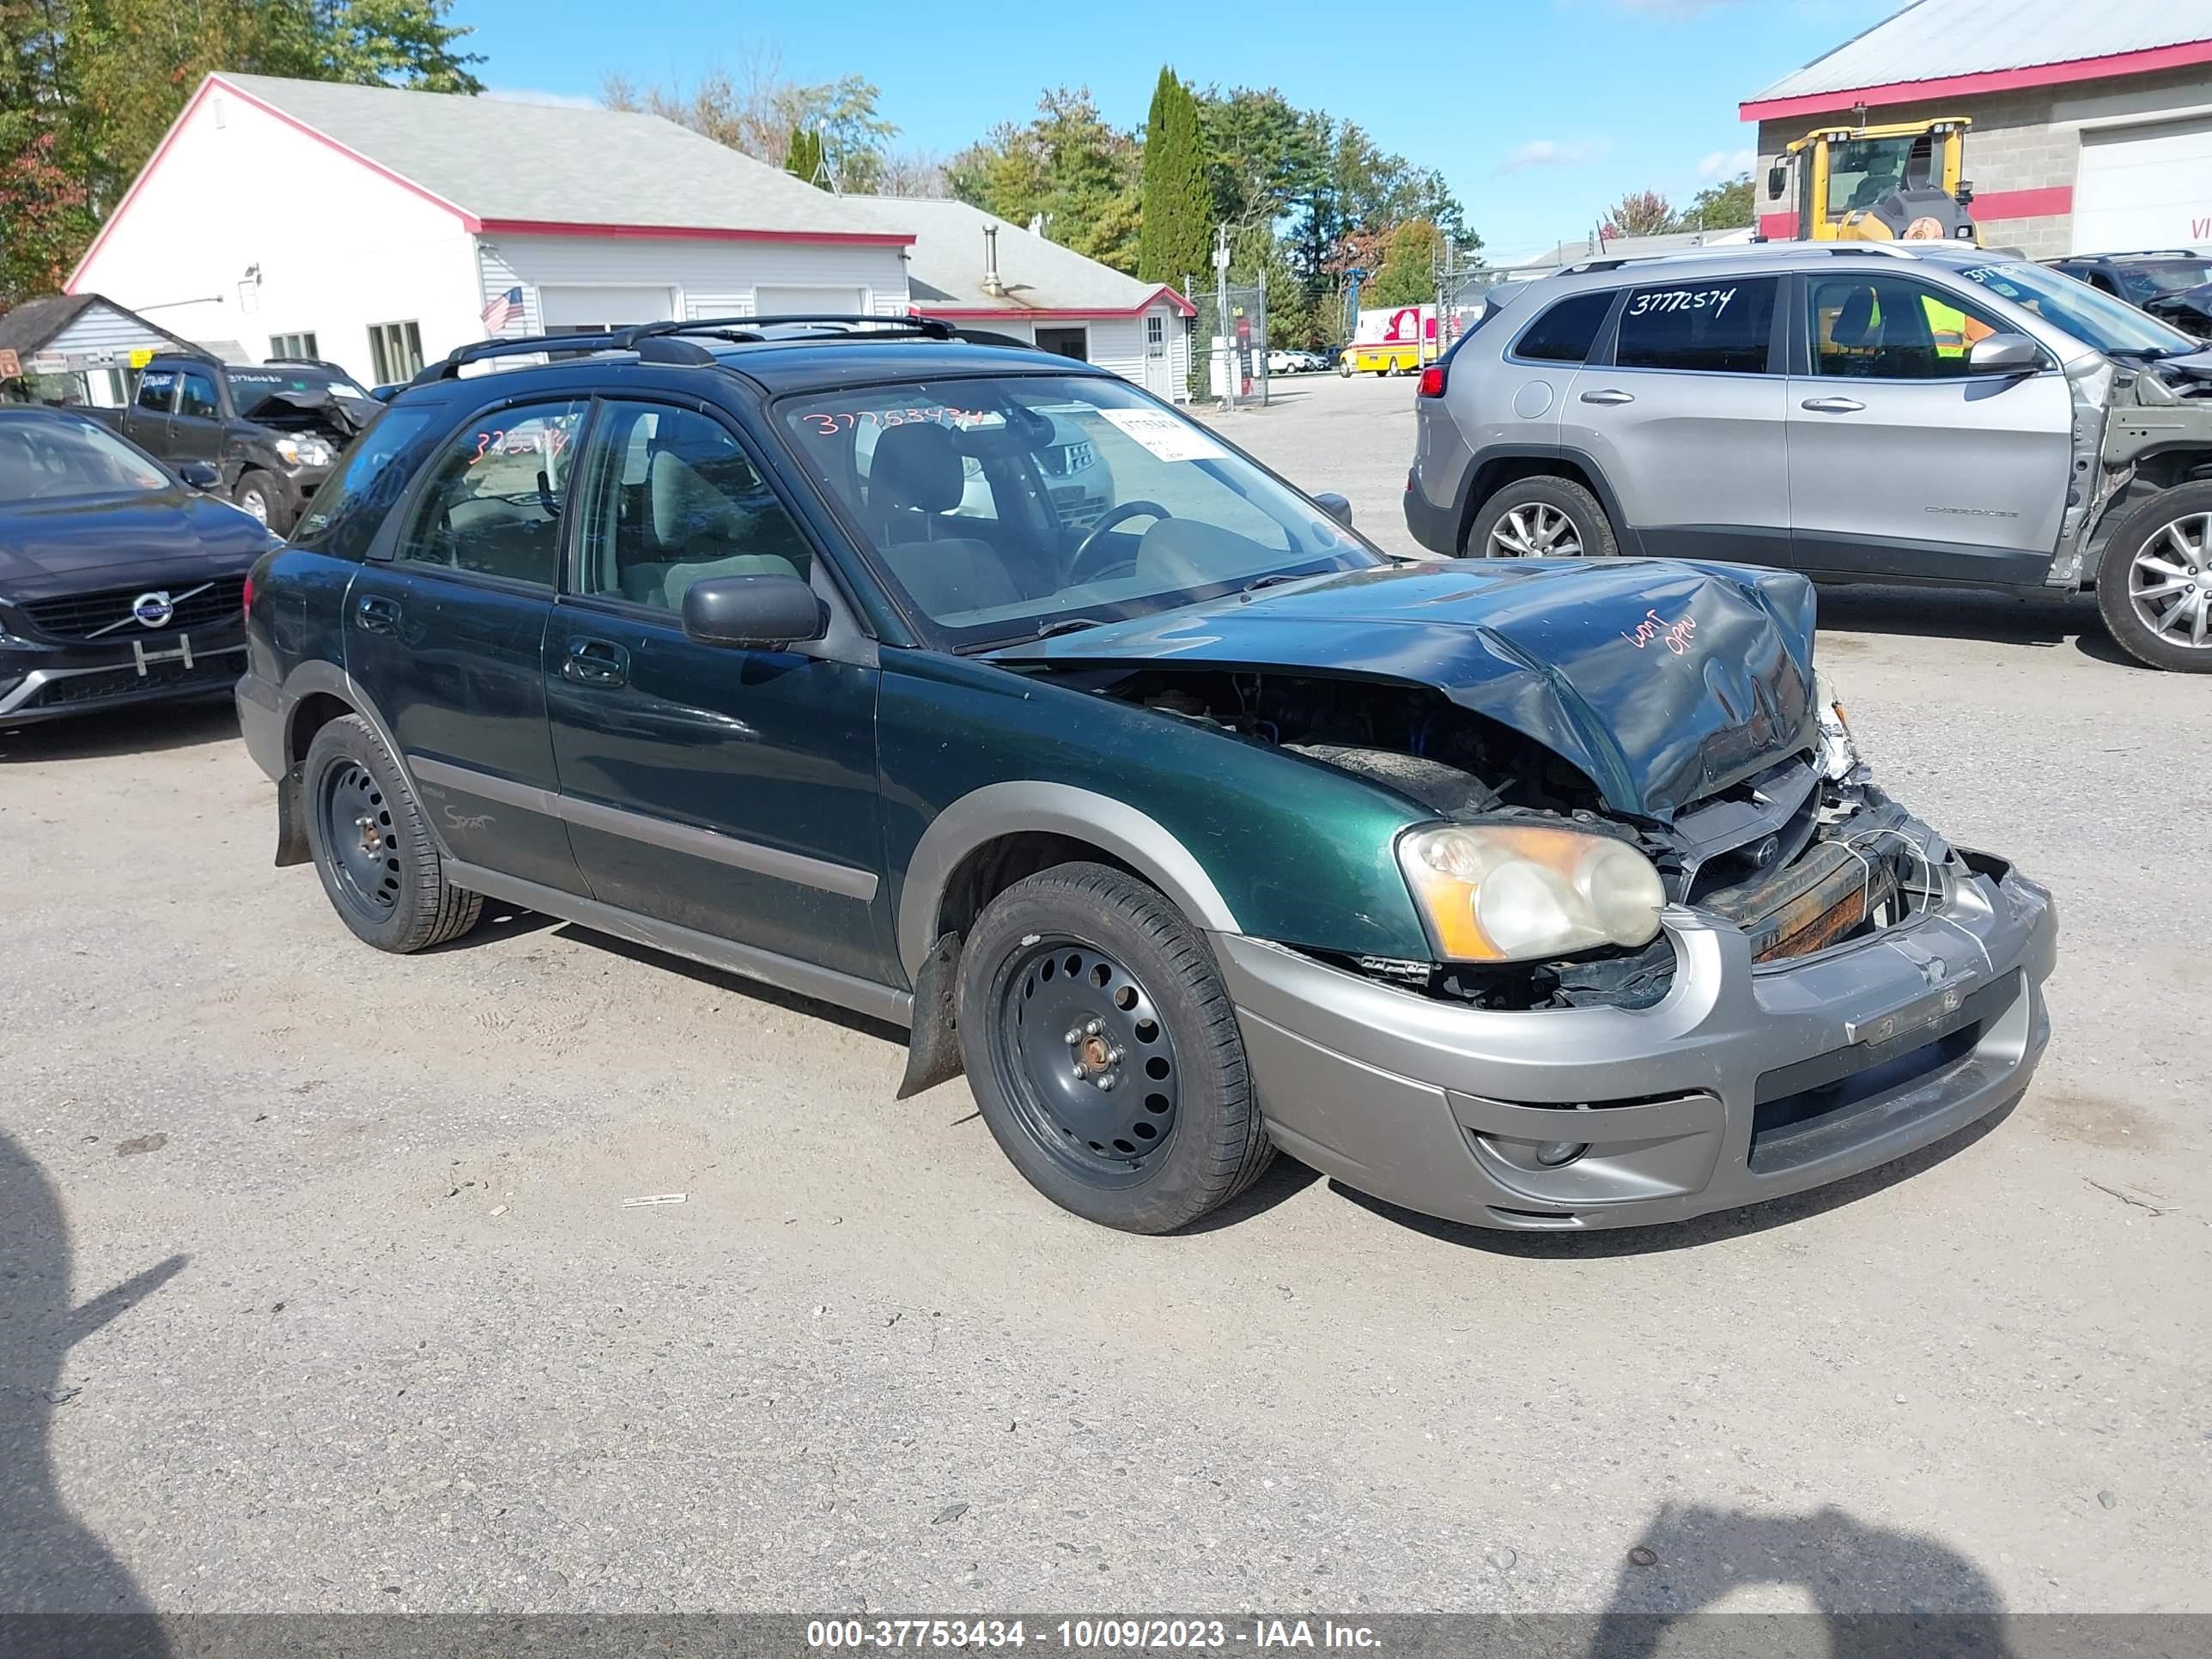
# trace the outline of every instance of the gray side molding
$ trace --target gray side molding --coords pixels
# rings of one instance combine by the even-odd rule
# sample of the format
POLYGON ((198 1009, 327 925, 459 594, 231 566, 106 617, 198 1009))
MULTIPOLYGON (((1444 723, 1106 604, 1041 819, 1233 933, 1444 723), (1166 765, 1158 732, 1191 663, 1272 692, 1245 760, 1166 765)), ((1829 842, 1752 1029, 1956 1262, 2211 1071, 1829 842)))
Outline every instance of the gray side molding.
POLYGON ((1241 933, 1232 911, 1198 860, 1163 826, 1126 802, 1066 784, 1016 780, 985 786, 957 800, 937 817, 924 833, 909 863, 899 902, 896 933, 900 957, 910 979, 918 975, 939 935, 939 910, 952 873, 971 852, 999 836, 1020 832, 1055 833, 1091 843, 1121 860, 1158 887, 1198 927, 1211 932, 1241 933))

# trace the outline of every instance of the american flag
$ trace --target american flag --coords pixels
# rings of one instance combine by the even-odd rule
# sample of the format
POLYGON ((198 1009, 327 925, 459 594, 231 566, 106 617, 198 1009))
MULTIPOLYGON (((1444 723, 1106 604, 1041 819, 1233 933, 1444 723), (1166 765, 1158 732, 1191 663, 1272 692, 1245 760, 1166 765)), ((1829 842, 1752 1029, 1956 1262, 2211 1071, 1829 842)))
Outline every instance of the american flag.
POLYGON ((497 335, 503 332, 510 321, 521 312, 523 298, 522 289, 518 285, 495 295, 481 313, 484 326, 490 334, 497 335))

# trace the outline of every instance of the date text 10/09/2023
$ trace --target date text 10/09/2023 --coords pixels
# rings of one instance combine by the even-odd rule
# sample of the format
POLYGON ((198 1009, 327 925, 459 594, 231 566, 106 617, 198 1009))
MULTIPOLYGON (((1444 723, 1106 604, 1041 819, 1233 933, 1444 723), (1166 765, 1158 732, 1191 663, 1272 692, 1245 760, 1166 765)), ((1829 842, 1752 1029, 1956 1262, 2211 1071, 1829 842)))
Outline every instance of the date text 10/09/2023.
POLYGON ((923 1618, 851 1619, 809 1621, 805 1632, 808 1647, 820 1650, 888 1649, 1019 1650, 1033 1644, 1045 1650, 1073 1652, 1161 1650, 1376 1650, 1382 1644, 1370 1627, 1328 1620, 1247 1618, 1240 1620, 1204 1619, 1085 1618, 1052 1620, 923 1618))

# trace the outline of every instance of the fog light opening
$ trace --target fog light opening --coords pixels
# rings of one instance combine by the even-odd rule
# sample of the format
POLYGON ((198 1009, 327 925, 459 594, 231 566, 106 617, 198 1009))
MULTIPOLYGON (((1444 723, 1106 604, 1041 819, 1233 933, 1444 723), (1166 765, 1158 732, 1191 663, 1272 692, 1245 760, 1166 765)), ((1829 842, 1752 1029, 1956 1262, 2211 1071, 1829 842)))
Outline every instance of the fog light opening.
POLYGON ((1537 1144, 1534 1155, 1537 1164, 1547 1168, 1563 1167, 1574 1162, 1589 1151, 1589 1144, 1559 1140, 1537 1144))

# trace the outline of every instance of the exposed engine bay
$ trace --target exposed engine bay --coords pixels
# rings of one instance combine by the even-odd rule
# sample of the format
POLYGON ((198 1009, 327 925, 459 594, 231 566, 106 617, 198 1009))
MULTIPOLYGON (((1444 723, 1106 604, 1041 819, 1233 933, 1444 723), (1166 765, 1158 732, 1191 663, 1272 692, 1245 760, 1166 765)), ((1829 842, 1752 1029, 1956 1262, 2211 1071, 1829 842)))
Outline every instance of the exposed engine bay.
MULTIPOLYGON (((1557 820, 1568 828, 1628 840, 1658 869, 1668 902, 1708 911, 1744 929, 1756 962, 1782 962, 1881 932, 1929 904, 1941 891, 1950 848, 1870 781, 1836 712, 1823 708, 1819 747, 1784 757, 1753 777, 1679 810, 1669 823, 1609 812, 1592 781, 1531 738, 1463 708, 1431 688, 1347 678, 1151 667, 1134 672, 1079 676, 1097 692, 1370 779, 1449 820, 1557 820)), ((1436 996, 1501 1011, 1587 1006, 1648 1006, 1663 998, 1674 978, 1674 953, 1664 932, 1645 946, 1595 951, 1559 962, 1477 966, 1330 956, 1340 966, 1436 996)))

